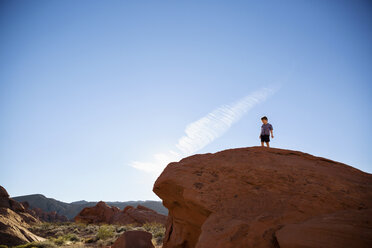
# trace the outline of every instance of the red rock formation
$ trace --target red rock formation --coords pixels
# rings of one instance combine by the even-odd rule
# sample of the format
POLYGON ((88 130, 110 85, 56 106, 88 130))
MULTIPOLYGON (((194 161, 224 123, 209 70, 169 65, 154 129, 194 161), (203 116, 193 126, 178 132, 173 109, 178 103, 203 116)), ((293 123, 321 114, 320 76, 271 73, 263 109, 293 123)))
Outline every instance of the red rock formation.
POLYGON ((113 217, 113 223, 118 223, 125 224, 134 223, 143 224, 147 222, 154 222, 166 224, 166 216, 162 215, 151 209, 143 206, 139 204, 136 208, 127 206, 123 211, 113 217))
POLYGON ((26 201, 23 202, 21 202, 22 206, 24 207, 24 211, 28 213, 38 219, 45 222, 67 222, 68 220, 66 216, 60 215, 55 212, 56 211, 46 212, 39 208, 35 208, 31 209, 29 203, 26 201))
POLYGON ((25 211, 23 205, 14 200, 10 198, 6 190, 0 185, 0 244, 3 245, 13 246, 22 244, 33 241, 40 241, 44 240, 44 239, 30 232, 27 228, 30 228, 30 224, 39 223, 40 221, 25 211))
POLYGON ((32 211, 35 213, 35 217, 39 218, 41 221, 48 222, 67 222, 68 220, 66 216, 59 215, 55 212, 57 211, 46 212, 39 208, 34 208, 30 211, 32 211))
POLYGON ((108 206, 105 202, 101 201, 100 201, 93 207, 87 207, 85 208, 74 218, 76 222, 89 223, 111 223, 113 217, 115 213, 120 212, 120 209, 113 207, 108 206))
POLYGON ((169 214, 163 248, 178 247, 195 248, 284 247, 341 247, 340 244, 354 244, 346 247, 371 247, 372 231, 371 213, 372 205, 372 175, 365 173, 350 166, 300 152, 270 148, 253 147, 227 150, 213 154, 196 155, 183 159, 179 162, 169 164, 155 182, 153 190, 163 200, 163 204, 169 209, 169 214), (353 225, 353 219, 355 219, 355 230, 351 230, 353 225))
POLYGON ((7 192, 4 187, 0 186, 0 199, 2 200, 8 198, 9 198, 9 194, 7 192))
POLYGON ((14 200, 10 198, 9 199, 9 195, 7 192, 4 187, 0 186, 0 207, 7 208, 9 208, 17 212, 24 212, 24 208, 23 205, 14 200))
POLYGON ((114 248, 154 248, 154 246, 151 241, 152 237, 152 234, 148 232, 135 230, 136 231, 127 231, 122 234, 114 243, 111 247, 114 248))
POLYGON ((160 214, 153 210, 140 205, 135 208, 133 206, 129 206, 125 207, 123 211, 116 207, 111 207, 102 201, 100 201, 97 205, 93 207, 89 207, 85 208, 74 218, 76 222, 91 223, 96 223, 119 224, 130 224, 132 223, 143 224, 147 222, 156 222, 165 224, 166 220, 166 216, 160 214))

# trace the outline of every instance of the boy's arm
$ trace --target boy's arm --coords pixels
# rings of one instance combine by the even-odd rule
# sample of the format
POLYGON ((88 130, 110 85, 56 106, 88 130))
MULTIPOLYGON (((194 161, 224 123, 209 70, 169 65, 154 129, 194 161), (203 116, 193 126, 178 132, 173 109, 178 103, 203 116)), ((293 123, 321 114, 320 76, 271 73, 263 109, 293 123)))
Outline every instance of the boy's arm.
POLYGON ((259 134, 259 139, 261 139, 262 128, 261 126, 260 136, 259 134))
POLYGON ((271 137, 274 138, 273 133, 273 129, 270 130, 271 134, 271 137))

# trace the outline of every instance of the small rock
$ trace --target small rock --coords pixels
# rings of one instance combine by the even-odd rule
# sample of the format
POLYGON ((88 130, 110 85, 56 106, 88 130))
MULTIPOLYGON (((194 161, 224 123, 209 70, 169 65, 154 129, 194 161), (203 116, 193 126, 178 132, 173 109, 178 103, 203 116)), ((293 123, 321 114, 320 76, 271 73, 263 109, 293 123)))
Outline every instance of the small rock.
POLYGON ((152 238, 152 234, 148 232, 135 230, 136 231, 127 231, 124 233, 116 240, 112 246, 112 248, 154 248, 154 246, 151 241, 152 238))

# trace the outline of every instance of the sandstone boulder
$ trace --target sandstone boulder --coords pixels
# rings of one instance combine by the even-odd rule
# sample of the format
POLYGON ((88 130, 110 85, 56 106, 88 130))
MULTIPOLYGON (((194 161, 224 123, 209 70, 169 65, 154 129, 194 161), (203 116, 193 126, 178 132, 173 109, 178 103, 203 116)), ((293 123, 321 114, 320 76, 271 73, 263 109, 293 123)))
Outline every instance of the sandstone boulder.
POLYGON ((108 206, 105 202, 101 201, 100 201, 93 207, 87 207, 85 208, 74 218, 76 222, 89 223, 112 223, 112 219, 114 215, 116 212, 120 212, 120 209, 113 207, 108 206))
POLYGON ((4 187, 0 186, 0 207, 9 208, 10 208, 9 200, 9 196, 7 192, 4 187))
POLYGON ((0 185, 0 244, 3 245, 13 246, 23 244, 29 242, 36 241, 40 241, 44 240, 44 239, 34 234, 28 230, 31 224, 39 223, 40 221, 25 211, 24 206, 10 198, 6 190, 0 185))
POLYGON ((288 247, 336 247, 340 244, 354 244, 346 247, 365 247, 370 244, 372 225, 370 220, 372 205, 372 175, 341 163, 295 151, 270 148, 252 147, 227 150, 213 154, 194 155, 168 165, 156 181, 153 190, 163 201, 164 206, 168 208, 169 212, 163 244, 163 248, 191 248, 288 247), (308 239, 319 240, 314 242, 308 239))
POLYGON ((12 210, 8 208, 0 208, 0 244, 4 245, 13 246, 23 244, 28 242, 37 241, 42 241, 45 239, 38 236, 29 231, 28 228, 30 228, 29 224, 25 221, 23 216, 18 214, 12 210))
POLYGON ((113 223, 129 224, 132 223, 143 224, 147 222, 155 222, 165 224, 166 222, 166 216, 162 215, 151 209, 143 206, 139 204, 136 208, 127 206, 123 211, 113 217, 113 223))
POLYGON ((0 186, 0 199, 5 198, 9 198, 9 195, 4 187, 0 186))
POLYGON ((24 212, 25 210, 22 204, 10 198, 9 195, 4 187, 0 186, 0 207, 7 208, 9 208, 15 211, 16 212, 24 212))
POLYGON ((154 248, 154 244, 153 246, 151 239, 152 239, 152 234, 148 232, 135 230, 136 231, 127 231, 122 234, 114 243, 111 248, 154 248))

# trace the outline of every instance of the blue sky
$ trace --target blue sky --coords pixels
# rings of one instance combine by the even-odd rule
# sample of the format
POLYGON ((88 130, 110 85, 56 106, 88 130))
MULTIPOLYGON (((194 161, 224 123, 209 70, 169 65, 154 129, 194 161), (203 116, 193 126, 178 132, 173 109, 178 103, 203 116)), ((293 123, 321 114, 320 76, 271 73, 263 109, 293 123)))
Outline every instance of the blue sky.
POLYGON ((158 199, 152 191, 153 183, 164 164, 176 153, 175 157, 196 153, 214 152, 229 148, 259 145, 260 116, 267 115, 274 128, 273 147, 298 150, 346 163, 367 172, 372 173, 371 135, 372 51, 372 4, 368 1, 123 1, 37 1, 0 1, 0 184, 6 188, 11 196, 38 193, 64 201, 87 200, 143 200, 158 199), (229 123, 223 122, 215 132, 215 122, 208 126, 199 125, 201 120, 225 108, 240 112, 228 116, 229 123), (193 151, 181 153, 179 143, 193 123, 203 140, 193 140, 193 151), (254 97, 258 104, 245 105, 237 110, 233 104, 252 101, 254 97), (259 100, 255 94, 266 90, 271 92, 259 100), (157 166, 158 170, 151 171, 152 166, 157 166))

